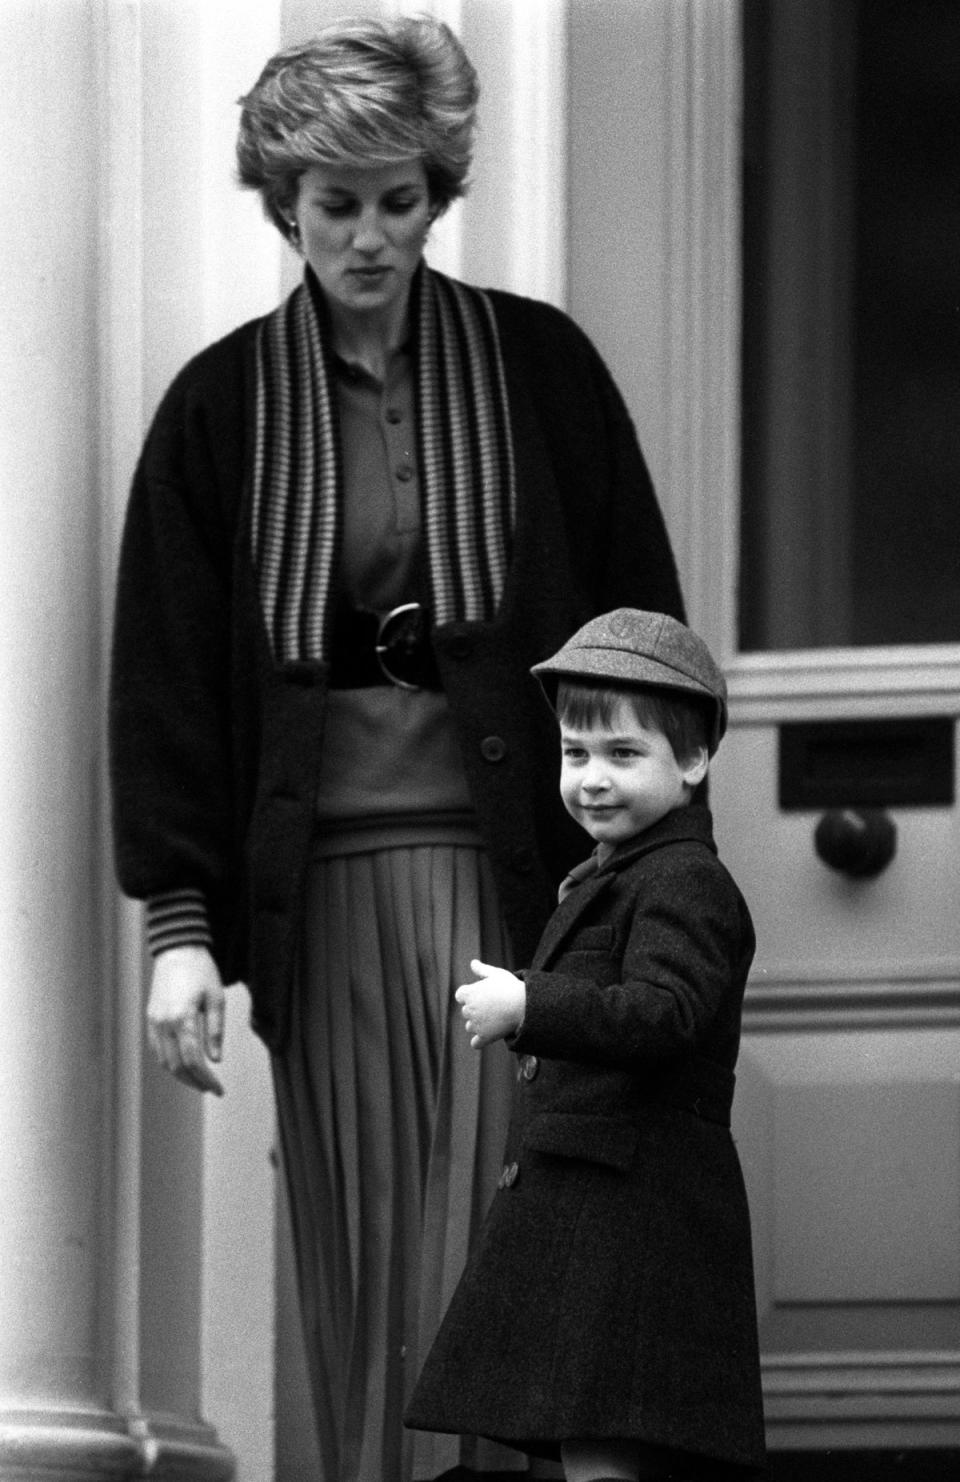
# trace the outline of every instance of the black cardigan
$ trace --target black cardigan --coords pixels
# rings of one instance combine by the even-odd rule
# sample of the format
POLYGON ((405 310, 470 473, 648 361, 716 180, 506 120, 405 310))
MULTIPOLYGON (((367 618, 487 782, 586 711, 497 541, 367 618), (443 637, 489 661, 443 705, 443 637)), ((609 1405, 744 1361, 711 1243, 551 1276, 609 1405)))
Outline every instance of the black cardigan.
MULTIPOLYGON (((118 584, 110 700, 110 749, 117 870, 122 890, 138 898, 187 887, 201 891, 208 905, 215 957, 226 980, 245 979, 251 991, 254 1027, 272 1047, 283 1041, 310 842, 327 679, 324 663, 273 664, 268 649, 249 550, 248 523, 257 325, 253 320, 201 353, 176 378, 159 407, 137 468, 124 530, 118 584)), ((661 515, 629 416, 605 366, 585 335, 560 310, 493 290, 509 397, 517 474, 518 509, 511 577, 495 622, 450 624, 436 630, 434 647, 518 962, 529 958, 552 907, 556 883, 583 850, 582 839, 558 800, 558 750, 552 718, 529 671, 590 617, 623 604, 683 614, 676 571, 661 515)))

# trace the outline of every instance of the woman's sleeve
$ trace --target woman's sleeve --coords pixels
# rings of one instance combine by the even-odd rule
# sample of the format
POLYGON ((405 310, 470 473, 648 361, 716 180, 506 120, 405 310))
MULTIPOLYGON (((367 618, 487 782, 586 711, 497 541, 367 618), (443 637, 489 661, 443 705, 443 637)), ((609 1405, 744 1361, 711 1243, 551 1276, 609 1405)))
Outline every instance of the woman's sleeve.
POLYGON ((159 410, 136 472, 123 531, 117 588, 109 706, 110 769, 117 871, 122 890, 134 897, 186 898, 202 922, 203 904, 222 893, 235 868, 230 693, 231 540, 206 418, 176 382, 159 410))
POLYGON ((522 394, 532 401, 546 454, 562 503, 573 564, 589 616, 623 606, 666 612, 682 620, 685 616, 679 580, 666 525, 631 416, 604 360, 585 332, 570 317, 551 306, 507 298, 502 310, 510 363, 522 378, 522 394))

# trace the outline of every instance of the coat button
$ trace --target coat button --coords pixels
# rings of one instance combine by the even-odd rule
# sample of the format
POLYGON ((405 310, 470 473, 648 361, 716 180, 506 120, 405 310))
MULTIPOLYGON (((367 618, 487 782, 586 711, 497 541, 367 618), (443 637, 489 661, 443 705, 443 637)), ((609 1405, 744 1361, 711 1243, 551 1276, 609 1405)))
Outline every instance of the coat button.
POLYGON ((540 1065, 538 1058, 534 1055, 526 1054, 520 1057, 519 1068, 519 1075, 524 1080, 528 1082, 533 1081, 539 1073, 540 1065))
POLYGON ((406 462, 403 462, 396 466, 395 475, 397 480, 403 483, 410 482, 414 476, 414 470, 412 465, 406 462))
POLYGON ((387 409, 385 414, 387 422, 392 425, 397 425, 403 420, 403 412, 397 407, 392 406, 387 409))
POLYGON ((507 746, 502 738, 495 735, 484 737, 480 744, 481 754, 486 761, 493 763, 497 763, 503 760, 507 753, 507 746))
POLYGON ((498 1188, 505 1189, 512 1187, 516 1181, 519 1171, 517 1162, 513 1162, 503 1167, 498 1181, 498 1188))

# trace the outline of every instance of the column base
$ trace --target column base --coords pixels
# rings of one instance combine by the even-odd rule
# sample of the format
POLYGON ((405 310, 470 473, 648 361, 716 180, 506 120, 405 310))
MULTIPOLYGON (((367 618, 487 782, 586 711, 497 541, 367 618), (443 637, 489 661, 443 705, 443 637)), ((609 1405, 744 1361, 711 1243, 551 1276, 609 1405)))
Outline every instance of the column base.
POLYGON ((0 1479, 4 1482, 115 1482, 119 1479, 154 1478, 170 1482, 232 1482, 235 1471, 233 1454, 218 1441, 215 1430, 201 1423, 185 1423, 173 1417, 141 1414, 125 1417, 102 1411, 66 1411, 39 1409, 0 1411, 0 1479))

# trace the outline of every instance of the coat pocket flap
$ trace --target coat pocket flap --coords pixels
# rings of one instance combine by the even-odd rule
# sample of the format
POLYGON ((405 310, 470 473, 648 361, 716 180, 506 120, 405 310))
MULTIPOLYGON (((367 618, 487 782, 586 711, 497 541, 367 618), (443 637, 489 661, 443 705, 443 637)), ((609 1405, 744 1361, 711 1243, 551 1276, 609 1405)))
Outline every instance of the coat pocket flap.
POLYGON ((528 1125, 523 1138, 524 1147, 534 1151, 584 1160, 628 1171, 633 1164, 638 1138, 638 1128, 631 1123, 609 1116, 557 1112, 537 1116, 528 1125))
POLYGON ((600 923, 591 926, 583 927, 578 926, 572 931, 568 944, 568 950, 585 951, 612 951, 615 941, 615 930, 611 923, 600 923))

